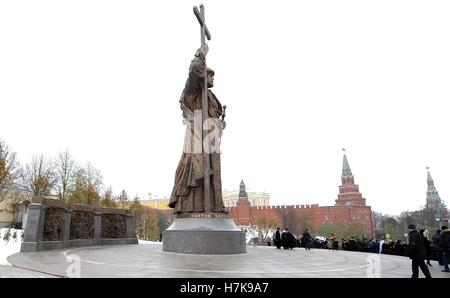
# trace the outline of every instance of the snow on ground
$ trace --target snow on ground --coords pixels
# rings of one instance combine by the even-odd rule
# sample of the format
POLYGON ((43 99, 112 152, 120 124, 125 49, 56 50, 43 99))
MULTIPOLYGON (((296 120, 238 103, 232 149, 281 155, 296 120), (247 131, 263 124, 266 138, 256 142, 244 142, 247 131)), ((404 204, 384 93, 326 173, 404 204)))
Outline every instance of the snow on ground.
POLYGON ((138 239, 138 243, 141 244, 151 244, 160 243, 162 242, 156 241, 150 241, 138 239))
MULTIPOLYGON (((0 228, 0 265, 11 265, 7 261, 7 257, 13 254, 20 252, 20 249, 22 241, 22 236, 23 230, 3 228, 0 228), (5 236, 8 232, 9 229, 10 234, 9 241, 4 240, 5 236), (16 231, 17 238, 14 240, 13 235, 16 231)), ((162 243, 157 241, 148 241, 139 239, 139 244, 149 244, 162 243)))
POLYGON ((7 257, 13 254, 20 252, 20 249, 22 240, 22 236, 23 230, 3 228, 1 228, 0 231, 0 265, 10 265, 7 261, 7 257), (10 234, 9 241, 6 240, 5 237, 8 232, 9 229, 10 234), (17 237, 15 240, 13 237, 13 236, 15 232, 17 237))

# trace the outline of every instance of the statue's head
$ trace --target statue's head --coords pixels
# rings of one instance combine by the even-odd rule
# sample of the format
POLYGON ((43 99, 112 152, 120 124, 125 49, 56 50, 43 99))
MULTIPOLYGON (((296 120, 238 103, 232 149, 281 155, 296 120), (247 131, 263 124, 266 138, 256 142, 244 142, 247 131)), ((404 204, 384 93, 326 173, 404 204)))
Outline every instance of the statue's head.
POLYGON ((213 70, 209 68, 207 68, 207 86, 208 88, 212 88, 214 84, 214 74, 215 74, 213 70))

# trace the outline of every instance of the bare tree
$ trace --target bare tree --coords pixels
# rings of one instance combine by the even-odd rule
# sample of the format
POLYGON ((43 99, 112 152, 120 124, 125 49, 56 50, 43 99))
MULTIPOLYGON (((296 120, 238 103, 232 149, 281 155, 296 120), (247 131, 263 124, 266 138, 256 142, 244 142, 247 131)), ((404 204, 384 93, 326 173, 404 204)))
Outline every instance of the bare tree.
POLYGON ((99 170, 95 168, 92 164, 88 162, 85 168, 85 172, 86 180, 87 184, 98 192, 100 193, 103 185, 103 178, 99 170))
POLYGON ((102 181, 102 177, 99 171, 92 166, 89 162, 86 167, 79 167, 75 170, 74 175, 74 184, 73 189, 68 197, 68 203, 71 204, 80 203, 92 205, 100 205, 100 195, 103 183, 102 181))
POLYGON ((287 211, 287 219, 286 225, 289 229, 292 234, 297 235, 300 233, 301 229, 302 220, 301 215, 297 210, 290 208, 287 211))
POLYGON ((7 145, 0 139, 0 203, 4 200, 8 194, 12 189, 18 177, 18 164, 16 160, 16 154, 10 151, 7 145))
POLYGON ((288 215, 288 210, 285 208, 281 208, 277 210, 277 214, 278 213, 280 219, 280 223, 283 229, 288 227, 289 216, 288 215))
POLYGON ((25 169, 21 172, 22 185, 23 187, 31 198, 46 197, 50 195, 52 191, 55 184, 55 175, 50 162, 42 155, 38 156, 33 156, 33 157, 30 163, 26 165, 25 169))
POLYGON ((294 235, 297 235, 310 225, 311 219, 311 215, 299 209, 291 208, 280 208, 278 211, 279 218, 281 223, 284 228, 288 228, 294 235))
POLYGON ((124 209, 127 207, 128 203, 128 196, 125 190, 121 190, 123 191, 121 193, 117 199, 117 200, 123 210, 124 209))
POLYGON ((305 230, 310 228, 311 224, 312 217, 310 213, 305 212, 301 212, 298 216, 299 226, 299 232, 301 232, 305 230))
POLYGON ((17 192, 13 192, 9 197, 10 198, 8 201, 8 207, 7 211, 11 214, 12 220, 12 224, 15 225, 17 221, 17 218, 22 206, 23 202, 21 195, 17 192))
POLYGON ((274 219, 270 217, 262 216, 256 216, 253 221, 254 225, 255 223, 257 233, 261 240, 262 241, 264 241, 267 237, 269 232, 277 227, 277 220, 274 219))
POLYGON ((67 149, 63 152, 60 152, 57 157, 55 161, 56 186, 56 188, 58 193, 58 197, 62 200, 66 202, 71 191, 73 191, 74 185, 76 166, 75 162, 70 154, 67 149))
POLYGON ((101 205, 104 207, 116 207, 116 203, 114 198, 112 194, 112 187, 110 186, 109 188, 105 190, 103 196, 101 200, 101 205))

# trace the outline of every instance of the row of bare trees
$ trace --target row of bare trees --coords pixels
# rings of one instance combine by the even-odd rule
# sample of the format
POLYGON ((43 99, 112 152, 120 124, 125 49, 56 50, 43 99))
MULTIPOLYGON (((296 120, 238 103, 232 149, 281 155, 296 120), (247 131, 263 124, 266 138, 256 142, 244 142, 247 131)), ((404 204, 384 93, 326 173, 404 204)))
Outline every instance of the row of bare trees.
POLYGON ((128 197, 124 189, 118 196, 113 196, 111 187, 103 189, 103 178, 99 170, 89 163, 83 165, 77 162, 72 156, 68 150, 62 151, 54 158, 48 158, 42 154, 33 156, 29 162, 23 166, 20 165, 14 152, 0 139, 0 202, 4 201, 8 195, 14 192, 26 193, 29 199, 51 197, 57 198, 70 205, 76 203, 81 203, 109 207, 119 207, 126 208, 128 204, 128 197))
POLYGON ((8 198, 7 211, 11 213, 14 220, 20 207, 22 193, 26 194, 28 199, 52 197, 63 201, 69 205, 79 203, 107 207, 119 207, 123 209, 130 208, 135 214, 137 231, 141 239, 158 240, 160 234, 168 225, 168 219, 162 212, 142 205, 140 198, 136 196, 132 201, 124 189, 114 197, 111 185, 104 190, 103 183, 103 178, 100 172, 89 163, 83 165, 77 162, 67 150, 61 152, 53 159, 40 155, 33 156, 29 162, 22 167, 19 163, 14 152, 0 139, 0 203, 8 198))
POLYGON ((319 229, 315 231, 311 229, 312 217, 310 213, 304 210, 289 208, 282 208, 277 211, 277 218, 266 216, 256 216, 252 219, 252 223, 260 239, 266 240, 270 232, 274 231, 278 226, 282 229, 287 229, 295 235, 298 236, 307 228, 314 234, 325 236, 327 237, 333 234, 340 239, 348 239, 353 236, 363 237, 367 237, 372 235, 365 235, 364 231, 362 226, 357 224, 322 224, 319 229))
POLYGON ((311 222, 311 215, 308 213, 301 210, 288 208, 282 208, 277 211, 278 220, 272 217, 259 215, 260 216, 256 216, 252 219, 252 223, 258 234, 258 237, 263 240, 267 239, 269 233, 279 227, 283 229, 288 228, 294 235, 298 235, 303 232, 305 228, 310 228, 311 222))
POLYGON ((158 240, 161 232, 168 227, 169 220, 163 212, 142 205, 140 198, 136 196, 132 201, 123 189, 118 195, 114 196, 111 185, 104 190, 103 183, 103 178, 99 171, 89 163, 82 165, 74 159, 68 150, 61 152, 53 159, 40 155, 33 156, 27 164, 21 166, 17 160, 16 154, 0 139, 0 203, 8 198, 7 209, 15 220, 21 204, 23 192, 27 195, 28 199, 53 197, 63 201, 70 206, 77 203, 106 207, 119 207, 123 209, 130 208, 135 215, 137 232, 141 239, 158 240))

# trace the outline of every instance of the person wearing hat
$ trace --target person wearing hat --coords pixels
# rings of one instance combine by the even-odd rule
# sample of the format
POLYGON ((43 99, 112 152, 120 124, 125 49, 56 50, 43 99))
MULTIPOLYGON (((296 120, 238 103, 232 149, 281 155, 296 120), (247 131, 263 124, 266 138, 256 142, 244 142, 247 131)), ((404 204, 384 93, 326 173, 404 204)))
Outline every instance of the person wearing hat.
POLYGON ((416 230, 416 227, 413 223, 408 226, 409 231, 408 236, 409 243, 407 248, 408 252, 408 255, 412 261, 412 278, 419 278, 419 267, 426 278, 431 278, 430 272, 425 262, 425 249, 423 236, 416 230))
POLYGON ((443 252, 442 251, 444 269, 443 272, 450 272, 449 266, 448 266, 450 251, 450 228, 449 230, 447 226, 442 226, 441 229, 441 235, 440 244, 442 248, 443 252))
POLYGON ((443 265, 443 255, 442 251, 443 251, 441 244, 441 231, 442 230, 438 229, 435 234, 432 238, 432 248, 437 259, 439 265, 443 265))
POLYGON ((302 241, 304 245, 306 250, 310 250, 311 248, 311 242, 312 238, 307 228, 306 228, 302 236, 302 241))
POLYGON ((277 249, 281 249, 282 242, 281 237, 281 232, 279 227, 278 227, 274 235, 274 237, 273 242, 274 240, 274 245, 275 245, 277 249))
POLYGON ((425 251, 426 257, 426 265, 431 266, 433 265, 430 263, 431 255, 431 243, 428 239, 429 231, 425 229, 422 229, 418 232, 423 236, 424 242, 425 251))

